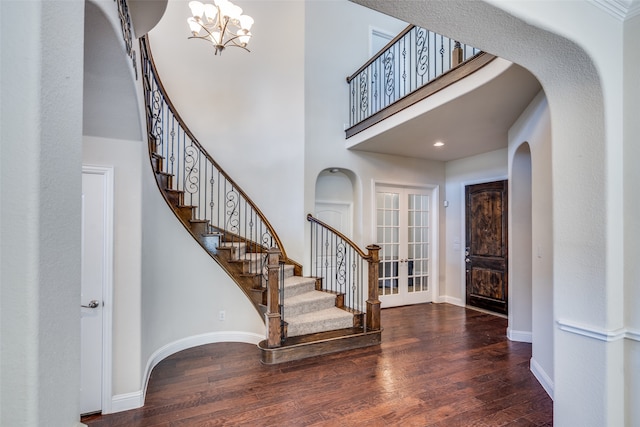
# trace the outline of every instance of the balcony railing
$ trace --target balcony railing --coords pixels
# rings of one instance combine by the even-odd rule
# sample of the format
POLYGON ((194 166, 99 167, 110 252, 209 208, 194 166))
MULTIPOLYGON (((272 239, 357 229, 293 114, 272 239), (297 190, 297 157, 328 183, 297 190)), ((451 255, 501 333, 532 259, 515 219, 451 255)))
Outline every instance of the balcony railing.
POLYGON ((346 79, 349 86, 349 129, 347 129, 347 138, 355 133, 352 129, 360 123, 386 108, 480 53, 479 49, 463 44, 423 28, 410 25, 357 71, 346 79))

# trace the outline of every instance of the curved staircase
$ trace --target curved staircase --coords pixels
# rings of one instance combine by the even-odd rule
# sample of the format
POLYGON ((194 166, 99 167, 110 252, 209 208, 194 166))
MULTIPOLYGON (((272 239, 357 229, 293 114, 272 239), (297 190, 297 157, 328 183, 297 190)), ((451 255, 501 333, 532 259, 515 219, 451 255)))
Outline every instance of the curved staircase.
MULTIPOLYGON (((186 127, 168 98, 159 78, 151 57, 147 39, 140 38, 150 160, 159 189, 167 203, 184 227, 238 285, 265 319, 267 326, 267 339, 259 344, 263 363, 275 363, 380 343, 381 330, 379 326, 367 329, 363 311, 345 306, 345 294, 339 290, 327 287, 322 277, 302 277, 302 265, 288 258, 275 231, 254 203, 217 164, 186 127), (269 265, 272 250, 278 254, 279 266, 269 265), (279 274, 271 276, 271 267, 279 269, 279 274)), ((379 325, 379 301, 372 301, 377 310, 369 324, 379 325)), ((377 257, 375 263, 377 291, 377 257)))

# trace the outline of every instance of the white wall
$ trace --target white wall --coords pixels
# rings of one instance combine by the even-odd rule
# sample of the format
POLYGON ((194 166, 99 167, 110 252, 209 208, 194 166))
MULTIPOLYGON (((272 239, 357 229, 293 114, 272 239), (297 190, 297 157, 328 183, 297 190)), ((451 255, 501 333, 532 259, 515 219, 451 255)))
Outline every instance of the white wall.
POLYGON ((249 45, 250 53, 237 48, 228 48, 216 57, 208 42, 186 39, 191 35, 185 18, 190 15, 187 1, 170 1, 162 21, 150 32, 151 48, 162 80, 170 98, 189 128, 211 155, 260 208, 277 231, 290 258, 301 260, 306 213, 303 209, 303 170, 305 113, 304 108, 304 56, 304 19, 305 3, 301 1, 242 1, 242 9, 256 21, 252 29, 253 37, 249 45))
POLYGON ((554 422, 558 425, 624 425, 626 410, 625 378, 622 368, 624 364, 624 341, 617 332, 624 329, 624 262, 635 262, 638 253, 623 253, 624 209, 622 192, 623 178, 623 95, 625 91, 623 76, 623 25, 602 2, 514 2, 495 0, 490 3, 453 0, 447 2, 354 0, 403 19, 407 19, 520 64, 532 72, 542 84, 550 106, 552 129, 554 312, 558 327, 554 332, 554 422))
POLYGON ((512 228, 522 219, 515 216, 527 214, 517 210, 529 209, 530 221, 530 238, 514 242, 512 249, 521 248, 509 262, 516 270, 523 265, 529 265, 529 278, 522 277, 524 284, 514 282, 510 284, 515 303, 510 310, 510 328, 520 331, 530 331, 533 344, 531 367, 534 372, 549 394, 553 396, 554 361, 553 356, 554 347, 553 342, 554 322, 553 311, 553 230, 552 207, 551 146, 551 127, 549 107, 543 92, 540 92, 509 130, 509 161, 510 179, 520 175, 522 165, 516 158, 519 149, 524 142, 529 145, 531 159, 530 172, 530 201, 518 202, 519 195, 512 194, 520 189, 514 187, 510 189, 510 203, 522 204, 509 212, 512 228), (527 244, 528 248, 520 247, 527 244))
POLYGON ((35 1, 4 1, 0 3, 0 79, 1 83, 0 104, 0 204, 0 338, 0 426, 35 426, 49 425, 68 427, 76 425, 79 420, 80 296, 82 76, 84 4, 82 0, 57 2, 35 1), (29 31, 24 30, 24 18, 29 19, 29 31))
POLYGON ((625 372, 634 374, 625 376, 627 394, 626 398, 627 420, 628 425, 640 425, 640 405, 635 404, 640 401, 640 341, 640 310, 638 306, 640 299, 640 265, 638 258, 640 251, 640 201, 639 193, 640 171, 637 162, 640 157, 640 145, 637 140, 640 133, 640 86, 637 79, 640 74, 640 14, 625 21, 624 44, 625 53, 624 60, 624 74, 625 86, 624 105, 625 109, 624 122, 624 212, 625 254, 624 279, 625 319, 629 338, 626 342, 626 359, 625 372))
POLYGON ((462 306, 466 305, 465 284, 465 274, 464 252, 466 243, 465 230, 465 186, 485 182, 507 179, 507 148, 487 153, 462 159, 446 162, 446 189, 444 198, 450 203, 446 210, 446 234, 440 237, 446 244, 446 267, 445 272, 446 280, 441 288, 441 294, 446 302, 462 306))
POLYGON ((141 322, 140 318, 141 292, 142 224, 141 174, 149 171, 141 169, 148 164, 146 153, 146 142, 84 136, 83 149, 83 164, 114 167, 114 209, 113 278, 112 383, 112 392, 115 396, 140 390, 141 370, 140 366, 141 348, 141 322))
MULTIPOLYGON (((369 59, 369 39, 371 26, 395 34, 406 27, 406 23, 372 11, 344 0, 336 1, 315 1, 306 2, 305 41, 305 116, 304 209, 309 212, 313 211, 317 178, 321 171, 335 166, 351 171, 355 177, 354 196, 355 200, 353 240, 362 247, 375 242, 373 214, 374 204, 374 182, 403 185, 433 185, 444 188, 444 166, 442 162, 427 161, 411 158, 347 150, 343 125, 348 122, 348 87, 345 78, 354 72, 369 59), (327 22, 341 31, 327 31, 327 22)), ((444 228, 444 214, 440 211, 440 230, 444 228)))
POLYGON ((142 255, 142 364, 145 368, 143 374, 145 380, 154 364, 175 351, 207 342, 224 341, 221 332, 232 333, 237 341, 256 342, 265 337, 265 326, 259 314, 238 286, 183 227, 170 209, 159 191, 147 159, 142 178, 143 195, 142 222, 142 239, 144 249, 142 255), (225 310, 225 321, 219 320, 219 313, 225 310))

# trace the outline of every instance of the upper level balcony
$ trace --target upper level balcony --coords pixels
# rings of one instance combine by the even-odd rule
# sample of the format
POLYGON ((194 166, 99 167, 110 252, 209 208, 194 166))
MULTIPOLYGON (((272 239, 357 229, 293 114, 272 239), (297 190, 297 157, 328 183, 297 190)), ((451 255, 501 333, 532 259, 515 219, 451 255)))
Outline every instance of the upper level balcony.
POLYGON ((349 126, 346 130, 347 148, 365 151, 444 161, 466 157, 506 147, 508 129, 541 88, 536 78, 523 68, 508 61, 420 27, 410 25, 347 79, 349 87, 349 126), (434 146, 437 141, 445 145, 434 146))

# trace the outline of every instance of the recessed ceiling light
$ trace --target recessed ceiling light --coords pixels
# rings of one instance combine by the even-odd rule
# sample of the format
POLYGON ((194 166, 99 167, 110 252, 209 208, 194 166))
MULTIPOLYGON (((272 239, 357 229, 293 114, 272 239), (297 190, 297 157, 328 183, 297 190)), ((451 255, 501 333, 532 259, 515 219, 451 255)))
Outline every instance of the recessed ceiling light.
POLYGON ((432 145, 435 147, 441 147, 445 145, 443 142, 439 141, 437 142, 436 142, 432 145))

